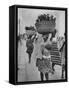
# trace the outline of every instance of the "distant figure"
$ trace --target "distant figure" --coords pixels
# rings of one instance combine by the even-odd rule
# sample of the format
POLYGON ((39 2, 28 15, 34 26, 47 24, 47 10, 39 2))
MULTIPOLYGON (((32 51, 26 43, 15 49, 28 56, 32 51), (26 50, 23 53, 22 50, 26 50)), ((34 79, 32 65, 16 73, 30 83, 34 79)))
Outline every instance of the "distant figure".
POLYGON ((64 79, 64 75, 65 67, 65 39, 62 37, 60 42, 61 46, 59 50, 60 50, 61 54, 61 56, 62 64, 61 62, 62 68, 62 74, 61 78, 64 79))
POLYGON ((35 38, 35 35, 31 36, 30 35, 26 42, 27 51, 26 52, 28 53, 29 59, 29 64, 31 61, 31 56, 33 52, 34 47, 33 43, 35 38))
POLYGON ((28 53, 29 59, 29 64, 31 61, 31 55, 33 51, 34 45, 33 47, 33 43, 31 39, 28 39, 26 42, 27 51, 26 52, 28 53))
POLYGON ((65 65, 65 43, 64 41, 62 48, 60 49, 62 62, 62 74, 61 78, 63 79, 64 77, 65 65))

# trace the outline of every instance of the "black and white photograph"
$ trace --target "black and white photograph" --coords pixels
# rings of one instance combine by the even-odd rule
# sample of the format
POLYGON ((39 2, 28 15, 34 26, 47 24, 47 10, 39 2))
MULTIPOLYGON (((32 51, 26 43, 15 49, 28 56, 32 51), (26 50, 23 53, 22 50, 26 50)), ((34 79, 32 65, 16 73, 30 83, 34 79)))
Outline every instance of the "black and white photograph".
POLYGON ((69 52, 69 44, 68 46, 69 38, 69 34, 68 30, 69 22, 68 24, 69 18, 68 19, 69 5, 69 0, 65 1, 67 0, 1 0, 0 7, 0 51, 0 90, 6 90, 4 89, 11 90, 9 89, 18 90, 62 90, 69 90, 69 81, 68 83, 69 77, 69 60, 68 62, 69 55, 68 50, 69 52))
POLYGON ((66 73, 65 64, 66 66, 65 51, 65 19, 65 11, 61 10, 40 9, 22 8, 18 8, 18 26, 17 24, 18 29, 17 32, 18 40, 17 44, 18 43, 17 51, 18 55, 17 68, 18 66, 17 75, 17 82, 23 82, 38 81, 42 81, 59 80, 64 80, 66 79, 65 75, 66 73))

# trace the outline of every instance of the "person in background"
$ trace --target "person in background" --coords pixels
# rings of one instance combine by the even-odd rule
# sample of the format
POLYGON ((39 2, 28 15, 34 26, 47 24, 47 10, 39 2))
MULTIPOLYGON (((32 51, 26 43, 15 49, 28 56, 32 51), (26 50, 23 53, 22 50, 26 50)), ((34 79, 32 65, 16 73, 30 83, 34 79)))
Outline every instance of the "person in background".
POLYGON ((64 39, 63 37, 61 41, 62 45, 60 49, 61 55, 61 60, 62 62, 61 61, 62 69, 62 73, 61 78, 64 79, 64 75, 65 67, 65 37, 64 39))
POLYGON ((31 63, 31 56, 33 52, 34 46, 33 42, 34 44, 34 40, 36 36, 36 34, 33 35, 29 35, 27 40, 26 43, 27 51, 26 52, 28 53, 29 59, 29 63, 31 63))
POLYGON ((34 48, 32 39, 30 38, 32 37, 29 37, 26 42, 27 51, 26 52, 28 53, 29 59, 29 64, 31 61, 31 56, 34 48))

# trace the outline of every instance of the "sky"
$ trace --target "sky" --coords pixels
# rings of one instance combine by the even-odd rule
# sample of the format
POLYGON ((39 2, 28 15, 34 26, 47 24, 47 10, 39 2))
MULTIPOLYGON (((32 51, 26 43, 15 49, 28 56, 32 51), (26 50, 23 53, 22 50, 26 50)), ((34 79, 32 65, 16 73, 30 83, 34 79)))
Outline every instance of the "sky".
POLYGON ((56 16, 56 27, 55 27, 58 31, 59 36, 63 36, 65 31, 65 11, 53 10, 48 10, 44 9, 46 10, 36 9, 22 8, 18 8, 18 22, 19 22, 19 18, 20 20, 20 26, 19 23, 18 23, 18 34, 20 29, 20 34, 26 33, 25 32, 25 26, 35 26, 35 22, 38 16, 42 14, 47 14, 54 15, 55 18, 56 16))

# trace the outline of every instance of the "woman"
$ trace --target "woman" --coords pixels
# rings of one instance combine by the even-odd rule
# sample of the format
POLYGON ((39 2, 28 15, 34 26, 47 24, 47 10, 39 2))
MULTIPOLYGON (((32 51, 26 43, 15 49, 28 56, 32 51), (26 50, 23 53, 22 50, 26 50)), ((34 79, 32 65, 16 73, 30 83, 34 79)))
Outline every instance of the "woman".
POLYGON ((45 80, 44 79, 44 74, 47 81, 49 78, 48 74, 50 73, 48 72, 52 72, 52 68, 51 59, 49 51, 44 47, 46 46, 42 44, 41 46, 42 58, 40 59, 41 58, 37 58, 36 67, 37 65, 38 69, 40 72, 41 81, 45 80))

